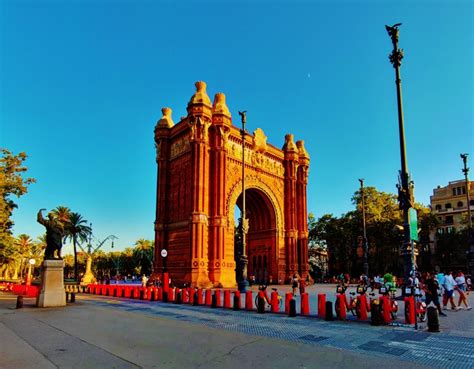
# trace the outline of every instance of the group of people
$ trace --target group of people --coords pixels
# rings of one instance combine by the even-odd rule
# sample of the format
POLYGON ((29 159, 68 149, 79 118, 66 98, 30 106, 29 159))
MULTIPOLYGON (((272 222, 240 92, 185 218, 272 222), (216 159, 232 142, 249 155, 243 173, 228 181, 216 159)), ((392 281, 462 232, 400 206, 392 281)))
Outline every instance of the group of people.
POLYGON ((301 279, 297 272, 292 277, 290 281, 291 286, 292 288, 292 292, 293 296, 296 296, 296 294, 299 288, 300 295, 304 293, 305 293, 305 289, 308 284, 309 286, 310 280, 309 276, 308 274, 306 280, 302 278, 301 279))
POLYGON ((464 306, 465 310, 470 310, 471 308, 468 303, 467 298, 469 293, 470 279, 467 279, 461 271, 458 272, 454 278, 453 272, 449 272, 444 274, 427 273, 424 282, 423 289, 425 292, 425 301, 428 306, 432 302, 438 309, 439 314, 445 316, 446 314, 442 311, 439 299, 441 286, 442 288, 442 301, 443 309, 448 309, 447 305, 449 301, 451 310, 459 310, 464 306), (459 294, 457 305, 456 304, 454 298, 455 293, 459 294))

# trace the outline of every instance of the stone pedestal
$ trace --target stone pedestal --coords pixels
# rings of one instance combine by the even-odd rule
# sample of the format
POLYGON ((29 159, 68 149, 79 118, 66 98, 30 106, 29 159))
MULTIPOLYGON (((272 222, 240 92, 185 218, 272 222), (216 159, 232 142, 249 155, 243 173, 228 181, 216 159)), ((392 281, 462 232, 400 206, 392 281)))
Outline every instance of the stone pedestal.
POLYGON ((64 260, 44 260, 42 264, 41 273, 41 290, 37 300, 37 307, 55 307, 66 306, 66 300, 64 284, 64 260))

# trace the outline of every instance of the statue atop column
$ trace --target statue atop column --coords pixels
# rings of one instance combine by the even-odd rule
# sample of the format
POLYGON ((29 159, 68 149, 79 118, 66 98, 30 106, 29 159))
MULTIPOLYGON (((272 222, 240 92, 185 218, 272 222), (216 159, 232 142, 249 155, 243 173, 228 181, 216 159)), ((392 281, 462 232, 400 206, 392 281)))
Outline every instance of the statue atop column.
POLYGON ((40 209, 37 215, 37 219, 38 223, 42 224, 46 229, 46 247, 44 256, 45 260, 63 259, 61 257, 62 239, 64 235, 64 228, 63 224, 54 217, 53 213, 50 212, 48 215, 48 219, 44 219, 42 215, 42 211, 47 209, 40 209), (57 250, 57 255, 55 258, 55 253, 57 250))

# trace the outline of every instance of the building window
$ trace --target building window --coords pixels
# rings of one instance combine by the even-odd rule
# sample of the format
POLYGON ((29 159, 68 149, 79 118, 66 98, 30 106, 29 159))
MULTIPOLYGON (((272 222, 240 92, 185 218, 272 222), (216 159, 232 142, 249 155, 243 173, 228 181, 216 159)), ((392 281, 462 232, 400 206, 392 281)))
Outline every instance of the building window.
POLYGON ((466 188, 464 185, 462 188, 462 194, 465 195, 466 193, 466 188))
POLYGON ((441 210, 442 206, 439 204, 438 203, 435 207, 435 210, 441 210))
POLYGON ((470 200, 470 202, 469 202, 472 207, 474 204, 474 200, 470 200))
POLYGON ((438 228, 437 231, 437 233, 441 235, 442 234, 444 234, 444 229, 442 228, 438 228))
POLYGON ((454 227, 447 227, 446 229, 446 233, 453 233, 454 231, 454 227))
POLYGON ((458 208, 463 207, 463 202, 461 201, 460 200, 457 204, 457 206, 458 208))
POLYGON ((446 203, 445 205, 445 209, 449 209, 453 207, 452 206, 451 203, 446 203))
POLYGON ((445 219, 445 224, 448 225, 452 225, 453 223, 453 216, 446 216, 445 219))
POLYGON ((457 191, 456 187, 454 187, 452 188, 453 196, 456 196, 457 195, 457 191))

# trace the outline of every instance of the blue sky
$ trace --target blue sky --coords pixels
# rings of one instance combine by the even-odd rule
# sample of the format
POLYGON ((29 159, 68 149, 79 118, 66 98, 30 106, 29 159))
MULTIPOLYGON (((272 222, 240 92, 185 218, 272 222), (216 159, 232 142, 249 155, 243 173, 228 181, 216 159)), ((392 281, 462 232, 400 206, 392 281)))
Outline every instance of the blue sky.
POLYGON ((5 1, 0 2, 0 145, 15 152, 26 151, 29 174, 37 179, 14 212, 15 234, 26 233, 36 238, 44 230, 35 220, 37 209, 66 205, 93 223, 94 233, 100 239, 110 234, 118 235, 117 250, 131 245, 139 238, 153 238, 156 176, 153 129, 164 105, 171 107, 175 121, 186 114, 186 105, 198 80, 206 80, 211 100, 216 92, 224 92, 235 123, 239 122, 237 110, 248 110, 248 130, 263 128, 271 144, 281 147, 287 132, 304 141, 311 158, 307 208, 317 216, 329 213, 340 215, 352 208, 350 198, 359 185, 358 178, 365 178, 366 185, 394 193, 400 162, 394 71, 388 60, 391 44, 384 25, 401 22, 400 45, 405 51, 401 72, 402 77, 408 164, 414 180, 416 200, 428 204, 432 188, 462 178, 460 152, 469 152, 474 161, 473 112, 473 1, 263 1, 193 2, 109 1, 5 1))

